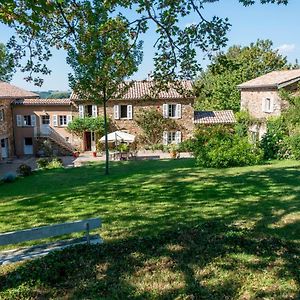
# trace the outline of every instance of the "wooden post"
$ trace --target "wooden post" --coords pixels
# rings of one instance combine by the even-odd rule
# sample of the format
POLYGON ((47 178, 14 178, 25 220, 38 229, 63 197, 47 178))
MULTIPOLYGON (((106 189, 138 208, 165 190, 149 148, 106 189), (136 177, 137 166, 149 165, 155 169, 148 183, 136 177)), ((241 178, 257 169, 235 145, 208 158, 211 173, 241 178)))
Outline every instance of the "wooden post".
POLYGON ((89 223, 86 223, 86 236, 87 244, 90 245, 90 240, 89 227, 90 229, 89 223))

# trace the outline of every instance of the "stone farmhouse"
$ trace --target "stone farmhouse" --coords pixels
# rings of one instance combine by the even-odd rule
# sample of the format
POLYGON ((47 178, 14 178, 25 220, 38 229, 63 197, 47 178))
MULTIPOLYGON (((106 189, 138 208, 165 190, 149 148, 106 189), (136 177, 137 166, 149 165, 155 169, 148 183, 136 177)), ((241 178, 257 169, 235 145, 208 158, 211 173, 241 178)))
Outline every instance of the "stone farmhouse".
MULTIPOLYGON (((83 118, 87 116, 94 117, 103 115, 103 107, 79 98, 73 93, 69 99, 40 99, 36 94, 22 90, 10 84, 0 82, 0 135, 1 145, 0 160, 8 157, 30 155, 42 155, 41 146, 46 139, 58 155, 72 154, 76 149, 83 151, 96 151, 96 134, 86 131, 82 137, 73 136, 67 129, 68 124, 76 117, 83 118)), ((166 145, 172 143, 179 143, 193 136, 194 129, 197 124, 228 124, 236 122, 232 111, 216 111, 204 112, 194 111, 195 96, 184 96, 171 88, 167 91, 161 92, 153 96, 151 94, 153 81, 136 81, 120 99, 116 98, 108 101, 107 106, 107 111, 111 126, 110 131, 121 130, 138 136, 143 132, 135 121, 138 114, 147 109, 155 109, 165 117, 174 120, 176 129, 162 133, 162 142, 166 145)), ((193 84, 187 81, 182 83, 184 89, 191 90, 193 84)))
POLYGON ((250 131, 260 139, 267 132, 266 123, 267 119, 272 116, 279 116, 284 109, 288 106, 287 102, 281 99, 279 89, 284 89, 291 92, 294 92, 298 90, 300 79, 300 69, 294 69, 296 70, 275 71, 246 82, 238 86, 241 92, 241 110, 247 110, 251 116, 255 118, 259 121, 257 124, 250 127, 250 131))

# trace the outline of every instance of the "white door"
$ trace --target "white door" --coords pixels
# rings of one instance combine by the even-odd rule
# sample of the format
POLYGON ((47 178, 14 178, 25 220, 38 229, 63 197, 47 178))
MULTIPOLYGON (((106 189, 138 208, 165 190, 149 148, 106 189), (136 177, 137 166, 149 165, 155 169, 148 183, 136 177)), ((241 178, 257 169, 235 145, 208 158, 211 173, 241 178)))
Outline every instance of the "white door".
POLYGON ((24 155, 32 155, 33 153, 33 139, 30 137, 26 138, 24 138, 24 155))
POLYGON ((95 132, 91 132, 91 151, 95 152, 96 150, 96 137, 95 132))
POLYGON ((8 140, 6 139, 1 139, 1 155, 3 159, 8 157, 8 140))
POLYGON ((40 131, 42 135, 44 135, 48 136, 50 132, 50 116, 48 115, 42 115, 40 118, 40 131))

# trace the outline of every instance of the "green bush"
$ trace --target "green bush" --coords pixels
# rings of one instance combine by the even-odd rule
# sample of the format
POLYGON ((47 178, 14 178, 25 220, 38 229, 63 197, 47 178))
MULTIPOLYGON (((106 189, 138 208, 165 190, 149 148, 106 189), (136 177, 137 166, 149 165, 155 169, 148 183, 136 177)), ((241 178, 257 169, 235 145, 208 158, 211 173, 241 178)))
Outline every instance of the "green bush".
POLYGON ((41 158, 37 160, 37 165, 39 169, 48 169, 61 168, 63 165, 62 159, 57 157, 53 158, 41 158))
POLYGON ((22 164, 18 167, 17 172, 18 174, 22 176, 28 176, 32 174, 32 168, 26 164, 22 164))
POLYGON ((189 139, 184 141, 179 144, 179 152, 194 152, 194 150, 196 146, 196 140, 194 139, 189 139))
POLYGON ((293 135, 288 138, 288 144, 290 147, 290 151, 292 155, 293 158, 299 160, 300 158, 300 133, 293 135))
POLYGON ((260 143, 260 148, 263 150, 264 154, 264 159, 279 159, 283 156, 286 156, 282 153, 286 153, 287 144, 283 142, 283 141, 286 136, 288 136, 288 130, 284 120, 282 117, 272 117, 274 118, 270 118, 267 122, 267 132, 263 137, 260 143))
POLYGON ((38 169, 42 169, 46 168, 50 161, 50 159, 48 158, 40 158, 36 160, 37 165, 38 169))
POLYGON ((241 137, 233 131, 232 127, 213 126, 199 129, 196 135, 197 141, 195 142, 194 155, 196 157, 198 165, 205 167, 209 167, 222 168, 239 166, 254 165, 262 162, 263 154, 262 150, 249 142, 247 137, 241 137))
POLYGON ((47 169, 51 169, 62 168, 63 166, 61 159, 57 158, 55 158, 49 162, 47 166, 47 169))

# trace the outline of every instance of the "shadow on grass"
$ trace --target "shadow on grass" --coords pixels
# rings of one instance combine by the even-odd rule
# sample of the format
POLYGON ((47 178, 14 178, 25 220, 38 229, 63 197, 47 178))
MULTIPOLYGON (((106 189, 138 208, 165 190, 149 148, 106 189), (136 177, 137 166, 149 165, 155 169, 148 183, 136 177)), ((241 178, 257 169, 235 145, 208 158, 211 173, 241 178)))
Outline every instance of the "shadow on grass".
POLYGON ((263 236, 252 230, 242 229, 235 226, 229 226, 219 222, 205 222, 200 225, 188 226, 182 226, 151 237, 130 238, 97 246, 79 246, 52 253, 46 257, 33 261, 27 262, 13 270, 9 270, 0 276, 0 298, 2 293, 4 299, 19 299, 25 296, 37 299, 59 298, 78 299, 214 299, 298 299, 300 274, 299 267, 299 249, 292 243, 268 236, 263 236))

